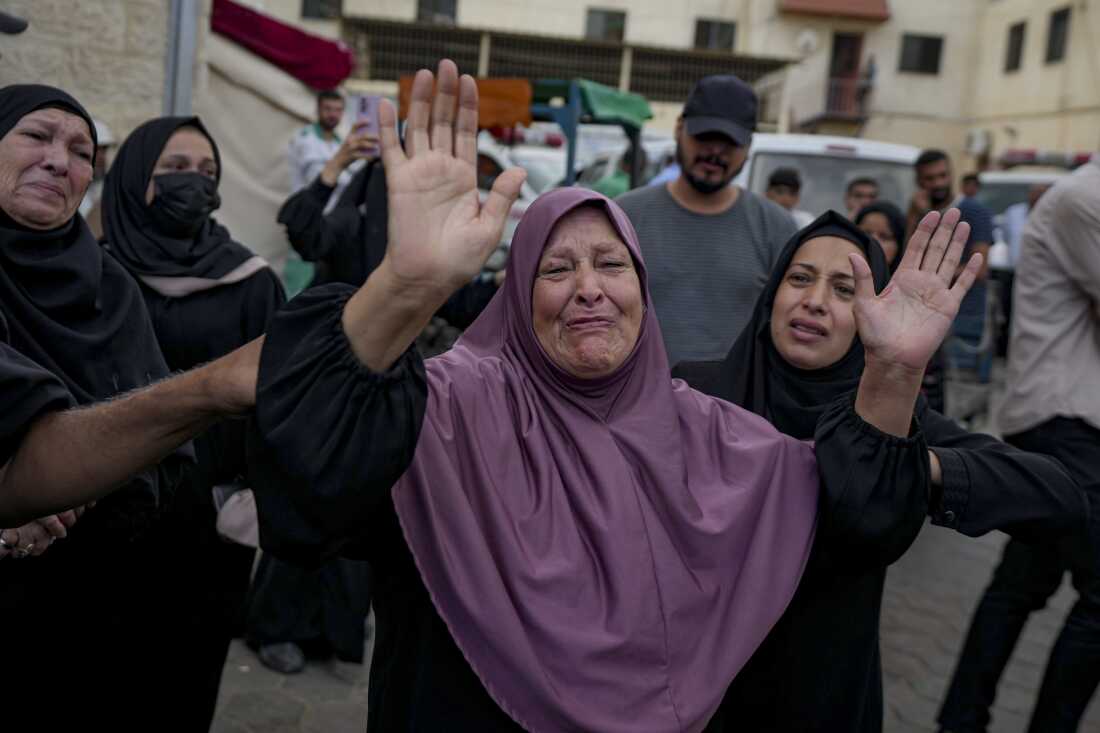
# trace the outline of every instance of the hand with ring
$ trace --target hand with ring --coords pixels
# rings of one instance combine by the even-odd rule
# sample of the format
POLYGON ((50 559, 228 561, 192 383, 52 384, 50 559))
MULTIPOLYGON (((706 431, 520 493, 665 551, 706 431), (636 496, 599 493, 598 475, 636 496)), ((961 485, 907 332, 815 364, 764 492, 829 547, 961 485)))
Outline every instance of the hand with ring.
POLYGON ((37 520, 15 529, 7 529, 1 533, 3 540, 3 547, 12 558, 17 559, 40 555, 48 549, 54 538, 48 529, 37 520))
POLYGON ((12 554, 14 550, 18 547, 18 531, 13 529, 4 529, 0 531, 0 560, 12 554))

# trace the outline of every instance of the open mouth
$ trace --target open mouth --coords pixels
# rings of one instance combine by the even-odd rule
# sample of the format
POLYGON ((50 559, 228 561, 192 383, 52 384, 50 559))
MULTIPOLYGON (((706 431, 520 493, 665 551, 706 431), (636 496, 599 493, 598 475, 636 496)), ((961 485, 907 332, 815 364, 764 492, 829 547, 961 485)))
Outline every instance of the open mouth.
POLYGON ((813 322, 801 319, 795 319, 790 322, 790 327, 795 334, 808 338, 825 338, 828 334, 827 329, 813 322))

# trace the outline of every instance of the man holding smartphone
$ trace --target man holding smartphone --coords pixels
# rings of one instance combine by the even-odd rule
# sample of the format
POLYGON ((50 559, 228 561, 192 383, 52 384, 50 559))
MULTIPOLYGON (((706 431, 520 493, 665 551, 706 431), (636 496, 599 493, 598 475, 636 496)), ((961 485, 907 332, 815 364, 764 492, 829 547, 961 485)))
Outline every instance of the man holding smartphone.
POLYGON ((317 121, 303 128, 291 139, 288 149, 288 164, 290 171, 292 193, 301 190, 313 182, 324 171, 330 179, 329 186, 341 187, 349 181, 352 174, 342 175, 354 161, 377 155, 376 133, 364 133, 364 128, 369 128, 368 124, 358 123, 346 140, 342 140, 336 130, 344 116, 345 101, 338 91, 328 90, 319 93, 317 99, 317 121), (334 165, 328 165, 335 159, 334 165))

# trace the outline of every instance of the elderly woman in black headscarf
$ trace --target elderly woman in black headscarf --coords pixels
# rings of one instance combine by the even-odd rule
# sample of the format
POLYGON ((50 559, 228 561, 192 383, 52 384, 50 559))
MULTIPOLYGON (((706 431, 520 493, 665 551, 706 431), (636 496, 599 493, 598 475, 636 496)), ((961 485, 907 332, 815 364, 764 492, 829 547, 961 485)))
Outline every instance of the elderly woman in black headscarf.
MULTIPOLYGON (((853 257, 864 263, 876 290, 910 288, 924 255, 911 245, 894 265, 893 280, 881 247, 844 217, 829 211, 793 237, 781 255, 750 322, 723 361, 682 363, 673 372, 697 389, 752 410, 792 437, 810 439, 827 434, 837 404, 855 399, 869 357, 856 327, 868 304, 858 292, 853 257)), ((919 520, 903 531, 882 536, 877 548, 866 543, 857 550, 844 545, 842 536, 817 536, 806 571, 788 609, 730 687, 710 731, 758 730, 773 733, 856 731, 871 733, 882 730, 883 700, 878 640, 879 614, 886 569, 906 551, 922 526, 919 520)), ((932 522, 974 537, 997 528, 1031 540, 1048 542, 1065 534, 1074 538, 1077 550, 1094 556, 1098 525, 1088 520, 1095 508, 1059 463, 1048 457, 1021 452, 989 436, 968 433, 917 398, 912 433, 927 442, 930 473, 926 502, 932 522)), ((873 525, 887 515, 885 503, 845 519, 854 526, 873 525)), ((903 476, 885 474, 864 479, 888 485, 909 485, 903 476)), ((951 226, 959 220, 957 210, 942 215, 951 226)), ((939 214, 927 216, 921 228, 933 227, 939 214)), ((898 491, 896 502, 908 494, 898 491)))
MULTIPOLYGON (((106 248, 137 280, 159 344, 170 370, 186 370, 222 356, 262 335, 276 310, 286 301, 280 281, 265 260, 237 241, 211 215, 219 206, 220 154, 211 136, 197 117, 163 117, 144 122, 124 141, 106 178, 102 206, 106 248)), ((157 570, 149 579, 160 601, 163 629, 157 641, 162 657, 171 663, 160 672, 166 694, 180 694, 177 722, 183 730, 206 730, 211 723, 229 642, 238 633, 255 550, 223 540, 216 531, 215 490, 222 492, 249 485, 245 463, 244 422, 221 423, 194 440, 198 465, 151 536, 151 551, 157 570)))
POLYGON ((150 725, 142 713, 155 704, 157 647, 148 640, 159 622, 145 586, 151 571, 146 559, 150 529, 194 457, 190 445, 163 459, 222 415, 245 412, 254 401, 257 348, 239 350, 232 357, 148 387, 169 374, 138 288, 127 272, 100 248, 76 210, 91 179, 95 150, 94 123, 79 102, 60 90, 38 84, 0 88, 0 405, 0 522, 9 526, 0 533, 0 544, 15 558, 50 550, 35 560, 5 560, 0 568, 0 648, 5 656, 4 721, 10 725, 26 721, 58 728, 106 722, 118 730, 150 725), (70 509, 98 498, 100 503, 77 520, 76 511, 17 526, 31 518, 70 509), (68 537, 52 546, 49 537, 68 537), (52 704, 42 708, 44 693, 52 704))

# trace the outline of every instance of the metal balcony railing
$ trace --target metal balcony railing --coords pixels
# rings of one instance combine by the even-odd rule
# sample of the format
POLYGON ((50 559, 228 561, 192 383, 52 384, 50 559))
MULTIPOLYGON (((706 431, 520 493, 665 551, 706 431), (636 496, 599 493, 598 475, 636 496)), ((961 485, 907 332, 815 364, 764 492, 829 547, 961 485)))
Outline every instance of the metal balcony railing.
POLYGON ((866 118, 869 99, 872 86, 864 78, 829 78, 827 82, 827 87, 824 112, 826 116, 846 118, 856 120, 866 118))

